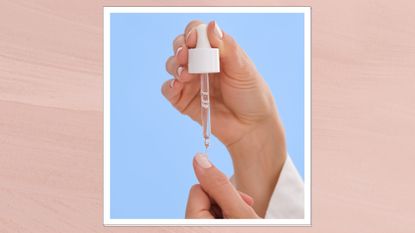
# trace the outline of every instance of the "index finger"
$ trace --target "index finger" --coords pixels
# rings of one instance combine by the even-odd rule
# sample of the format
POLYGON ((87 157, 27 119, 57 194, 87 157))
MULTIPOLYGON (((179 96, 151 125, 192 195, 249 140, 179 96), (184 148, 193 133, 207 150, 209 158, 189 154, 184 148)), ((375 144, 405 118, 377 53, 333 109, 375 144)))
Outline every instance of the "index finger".
POLYGON ((186 213, 186 218, 213 218, 212 214, 210 212, 211 204, 208 195, 203 191, 199 184, 193 185, 189 193, 188 204, 187 202, 186 213))

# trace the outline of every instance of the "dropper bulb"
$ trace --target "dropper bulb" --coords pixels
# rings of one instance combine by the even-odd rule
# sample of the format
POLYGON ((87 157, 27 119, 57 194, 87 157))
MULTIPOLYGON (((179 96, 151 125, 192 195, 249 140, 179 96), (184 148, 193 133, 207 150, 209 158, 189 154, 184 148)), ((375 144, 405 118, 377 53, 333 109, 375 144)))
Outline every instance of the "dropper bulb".
POLYGON ((196 27, 197 37, 197 42, 195 48, 189 49, 188 60, 188 72, 192 74, 213 73, 220 73, 220 57, 218 48, 212 48, 210 44, 207 32, 207 24, 201 24, 196 27))
POLYGON ((207 25, 205 24, 200 24, 200 25, 196 27, 197 35, 197 41, 196 48, 211 48, 211 46, 208 38, 207 31, 207 25))

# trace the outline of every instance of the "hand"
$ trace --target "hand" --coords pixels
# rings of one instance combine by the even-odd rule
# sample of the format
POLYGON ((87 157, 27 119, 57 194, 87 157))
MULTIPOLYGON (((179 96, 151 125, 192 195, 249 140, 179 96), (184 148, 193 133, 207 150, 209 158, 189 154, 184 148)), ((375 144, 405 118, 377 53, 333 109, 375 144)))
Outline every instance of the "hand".
MULTIPOLYGON (((212 47, 219 48, 220 52, 221 72, 217 74, 210 74, 211 125, 213 133, 221 142, 225 144, 232 157, 235 172, 234 176, 237 188, 255 198, 254 208, 260 216, 264 216, 272 193, 285 160, 286 152, 284 131, 278 116, 272 93, 248 56, 230 35, 222 31, 215 22, 210 22, 207 27, 209 40, 212 47)), ((197 40, 197 34, 194 28, 202 22, 193 20, 187 25, 184 34, 177 36, 173 43, 175 55, 168 58, 166 65, 167 71, 175 78, 164 83, 162 87, 162 93, 178 111, 190 117, 196 122, 201 123, 200 94, 200 80, 199 75, 189 74, 187 70, 188 56, 188 49, 195 47, 197 40)))
POLYGON ((242 218, 246 219, 251 218, 259 218, 251 206, 253 205, 254 201, 249 195, 237 191, 224 174, 211 164, 206 155, 199 154, 195 156, 193 162, 194 170, 200 184, 193 185, 190 191, 186 211, 186 218, 237 218, 242 218))

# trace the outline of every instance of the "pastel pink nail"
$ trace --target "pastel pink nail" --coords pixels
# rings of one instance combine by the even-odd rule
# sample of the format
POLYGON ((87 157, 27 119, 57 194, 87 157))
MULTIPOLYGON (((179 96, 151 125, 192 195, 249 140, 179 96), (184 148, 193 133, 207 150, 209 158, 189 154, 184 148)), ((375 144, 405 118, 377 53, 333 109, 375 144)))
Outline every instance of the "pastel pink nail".
POLYGON ((183 48, 184 47, 182 47, 178 47, 180 48, 177 48, 175 55, 176 57, 179 53, 183 48))
POLYGON ((203 168, 210 168, 212 165, 208 159, 207 155, 206 154, 198 153, 195 157, 195 159, 198 165, 203 168))
POLYGON ((181 66, 180 65, 177 69, 177 74, 180 78, 182 71, 183 73, 183 69, 185 69, 181 66))
POLYGON ((170 88, 173 88, 174 87, 175 79, 172 79, 169 84, 170 88))
POLYGON ((216 36, 220 39, 224 38, 223 37, 223 34, 221 29, 219 27, 216 21, 214 21, 214 32, 216 36))

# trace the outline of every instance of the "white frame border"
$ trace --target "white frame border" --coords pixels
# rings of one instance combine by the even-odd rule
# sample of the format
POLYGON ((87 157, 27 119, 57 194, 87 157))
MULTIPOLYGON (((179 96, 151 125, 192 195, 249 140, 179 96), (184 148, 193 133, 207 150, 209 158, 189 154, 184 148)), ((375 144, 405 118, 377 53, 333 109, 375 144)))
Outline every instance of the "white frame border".
POLYGON ((311 7, 104 7, 104 87, 104 159, 103 184, 104 188, 103 205, 104 218, 103 221, 105 226, 144 226, 169 225, 173 226, 182 225, 207 225, 211 226, 218 225, 236 226, 245 225, 272 226, 311 226, 311 121, 311 7), (111 13, 303 13, 304 15, 304 120, 304 206, 304 219, 202 219, 111 219, 110 216, 110 17, 111 13))

